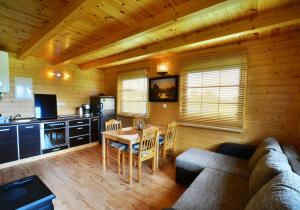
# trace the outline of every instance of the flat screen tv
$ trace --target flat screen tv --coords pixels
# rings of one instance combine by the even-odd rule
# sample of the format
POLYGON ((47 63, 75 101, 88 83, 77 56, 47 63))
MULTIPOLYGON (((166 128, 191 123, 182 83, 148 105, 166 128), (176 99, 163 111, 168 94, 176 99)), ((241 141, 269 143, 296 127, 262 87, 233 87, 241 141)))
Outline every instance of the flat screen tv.
POLYGON ((36 94, 34 95, 35 103, 35 117, 38 119, 53 119, 57 118, 57 102, 56 95, 44 94, 36 94))

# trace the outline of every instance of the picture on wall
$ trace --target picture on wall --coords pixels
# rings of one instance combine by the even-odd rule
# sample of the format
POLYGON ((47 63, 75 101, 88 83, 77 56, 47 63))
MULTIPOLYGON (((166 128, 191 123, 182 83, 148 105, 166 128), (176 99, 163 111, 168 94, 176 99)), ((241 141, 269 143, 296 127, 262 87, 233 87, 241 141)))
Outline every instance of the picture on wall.
POLYGON ((149 101, 152 102, 177 102, 178 100, 178 75, 174 75, 176 76, 168 76, 164 77, 150 78, 149 81, 149 101))

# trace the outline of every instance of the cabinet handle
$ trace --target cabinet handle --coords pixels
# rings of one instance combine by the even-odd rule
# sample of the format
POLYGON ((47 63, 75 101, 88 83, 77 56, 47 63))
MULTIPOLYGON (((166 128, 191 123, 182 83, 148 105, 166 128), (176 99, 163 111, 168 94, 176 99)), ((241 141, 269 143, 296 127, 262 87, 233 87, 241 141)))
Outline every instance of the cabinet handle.
POLYGON ((34 126, 27 126, 24 128, 29 129, 34 128, 34 126))
POLYGON ((84 138, 82 137, 78 138, 76 139, 78 140, 82 140, 84 138))
POLYGON ((1 132, 9 131, 11 129, 0 129, 0 133, 1 132))
POLYGON ((79 128, 76 129, 79 130, 84 129, 81 127, 79 128))
POLYGON ((58 148, 50 150, 53 152, 54 151, 59 151, 60 149, 61 148, 58 148))
POLYGON ((81 121, 79 122, 76 123, 78 124, 82 124, 84 122, 81 121))

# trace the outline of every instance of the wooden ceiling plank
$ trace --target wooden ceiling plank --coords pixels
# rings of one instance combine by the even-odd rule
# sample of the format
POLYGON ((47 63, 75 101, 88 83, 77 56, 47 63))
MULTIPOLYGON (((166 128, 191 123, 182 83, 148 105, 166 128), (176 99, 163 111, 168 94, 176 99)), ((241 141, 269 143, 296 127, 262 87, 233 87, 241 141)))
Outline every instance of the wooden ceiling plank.
POLYGON ((79 50, 62 56, 59 60, 55 61, 55 64, 60 64, 64 62, 69 62, 73 59, 84 56, 88 56, 100 50, 104 47, 115 45, 122 41, 124 41, 128 38, 142 34, 149 30, 152 30, 158 27, 176 20, 180 18, 184 18, 194 14, 208 13, 212 11, 212 10, 216 10, 226 6, 230 6, 241 1, 237 0, 226 0, 228 1, 220 0, 203 1, 195 0, 191 0, 187 2, 180 5, 175 8, 173 7, 151 18, 146 19, 146 20, 128 27, 118 33, 112 34, 104 39, 102 39, 84 48, 79 50))
POLYGON ((19 59, 23 59, 30 55, 41 46, 46 42, 53 37, 59 32, 66 28, 67 25, 74 21, 74 18, 77 18, 83 14, 87 10, 97 3, 97 1, 95 0, 73 0, 60 11, 58 15, 53 18, 45 27, 43 27, 41 31, 35 35, 22 46, 18 53, 18 57, 19 59))
POLYGON ((191 33, 187 35, 183 35, 147 46, 138 48, 111 56, 86 63, 79 65, 82 70, 98 68, 104 66, 108 64, 116 63, 121 61, 130 60, 138 60, 138 58, 145 58, 159 54, 174 51, 190 49, 207 43, 214 42, 225 39, 232 38, 259 32, 271 30, 271 29, 300 23, 300 6, 296 6, 291 8, 267 13, 248 20, 244 20, 218 28, 214 28, 210 30, 204 31, 199 31, 191 33))

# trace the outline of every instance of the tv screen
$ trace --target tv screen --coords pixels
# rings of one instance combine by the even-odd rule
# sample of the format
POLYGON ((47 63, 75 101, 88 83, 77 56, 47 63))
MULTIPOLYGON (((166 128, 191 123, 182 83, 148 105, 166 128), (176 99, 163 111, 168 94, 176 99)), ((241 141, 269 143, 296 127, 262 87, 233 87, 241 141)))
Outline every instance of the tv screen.
POLYGON ((57 102, 56 95, 44 94, 36 94, 34 95, 35 101, 35 115, 37 119, 53 119, 57 118, 57 102))

